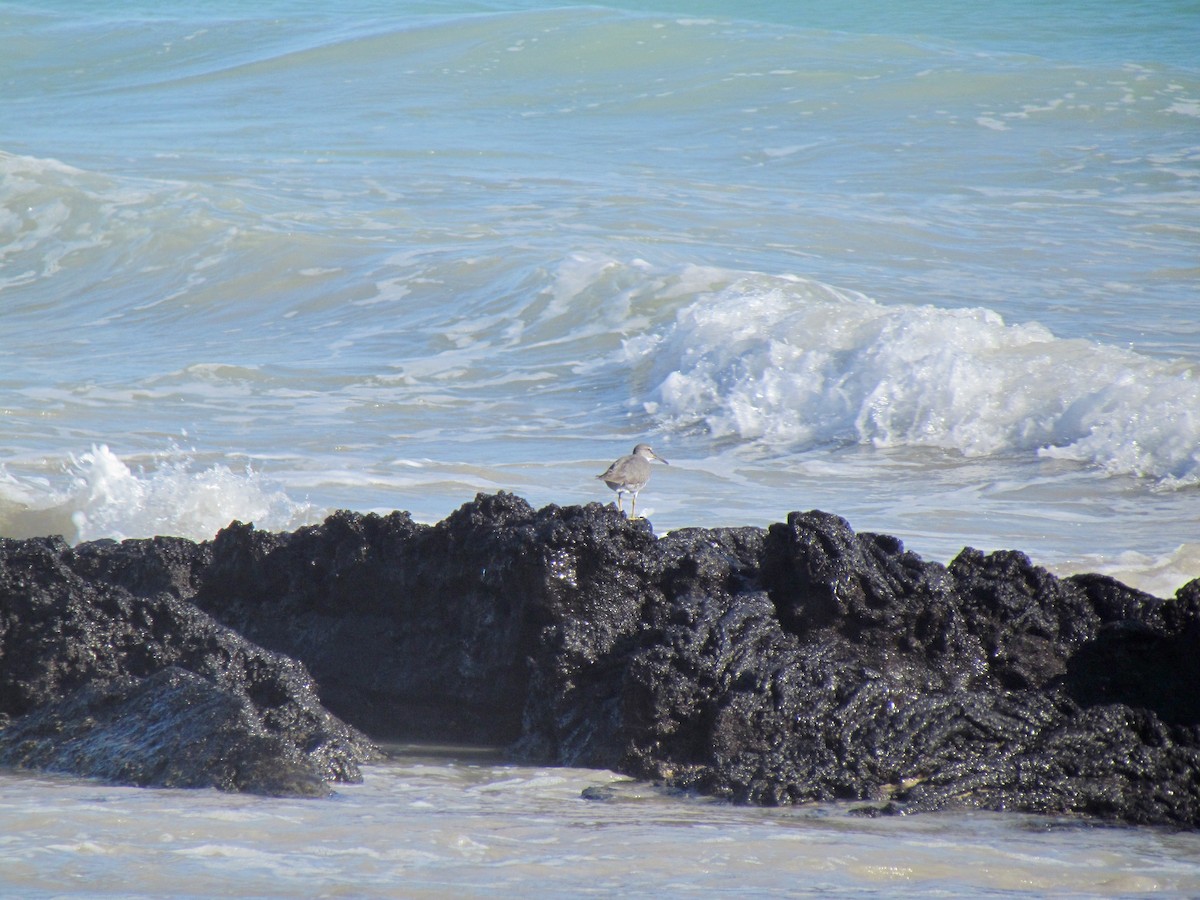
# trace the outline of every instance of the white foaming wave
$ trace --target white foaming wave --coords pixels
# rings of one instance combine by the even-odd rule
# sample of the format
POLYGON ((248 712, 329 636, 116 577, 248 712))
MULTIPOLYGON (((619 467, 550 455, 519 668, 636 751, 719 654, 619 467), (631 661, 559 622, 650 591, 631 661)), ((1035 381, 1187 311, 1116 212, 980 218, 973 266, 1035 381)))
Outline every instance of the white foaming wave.
POLYGON ((736 274, 723 286, 696 295, 663 330, 626 341, 625 355, 653 387, 644 407, 666 427, 683 430, 704 427, 712 435, 792 449, 828 443, 867 443, 880 447, 925 447, 956 451, 968 456, 1026 452, 1091 464, 1110 472, 1154 477, 1170 488, 1200 481, 1200 376, 1197 366, 1155 360, 1130 351, 1077 339, 1059 339, 1037 323, 1010 325, 989 309, 880 304, 864 296, 798 277, 736 274))
POLYGON ((1158 597, 1172 598, 1178 589, 1196 578, 1200 568, 1200 544, 1181 544, 1173 551, 1158 555, 1129 551, 1113 554, 1094 554, 1045 565, 1048 570, 1061 577, 1077 573, 1098 573, 1112 577, 1128 585, 1158 597))
POLYGON ((0 469, 0 535, 15 537, 60 534, 71 543, 107 538, 120 539, 167 535, 207 541, 234 519, 253 523, 265 530, 290 530, 312 520, 316 512, 308 505, 291 500, 284 492, 266 485, 260 475, 248 469, 240 474, 220 464, 200 469, 182 451, 171 452, 152 471, 134 470, 105 445, 99 445, 73 459, 70 483, 66 488, 54 488, 45 479, 21 480, 0 469))

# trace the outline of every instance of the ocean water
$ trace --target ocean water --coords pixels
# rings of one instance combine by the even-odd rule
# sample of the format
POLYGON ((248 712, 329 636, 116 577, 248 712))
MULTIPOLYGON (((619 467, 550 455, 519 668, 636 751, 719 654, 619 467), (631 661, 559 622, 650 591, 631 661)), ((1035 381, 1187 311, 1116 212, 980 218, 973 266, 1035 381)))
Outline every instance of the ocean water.
MULTIPOLYGON (((0 535, 64 534, 71 541, 170 534, 206 539, 234 518, 279 530, 319 520, 331 509, 404 510, 433 523, 481 491, 513 490, 537 506, 611 500, 595 473, 643 439, 665 458, 638 503, 660 533, 683 526, 767 525, 800 508, 843 514, 857 530, 890 532, 927 557, 947 562, 963 547, 1021 549, 1056 572, 1103 571, 1164 596, 1200 573, 1200 10, 1194 0, 993 4, 661 1, 657 3, 425 2, 88 2, 0 3, 0 535)), ((961 869, 976 866, 975 819, 911 826, 961 838, 961 869)), ((27 796, 77 814, 75 789, 35 783, 27 796)), ((1107 851, 1108 832, 1082 831, 1070 865, 1107 851)), ((910 826, 836 822, 883 845, 910 826)), ((775 821, 722 810, 746 835, 775 821)), ((1023 841, 1021 826, 1000 825, 988 839, 1023 841)), ((557 844, 545 853, 565 866, 580 850, 557 844)), ((547 827, 576 827, 564 810, 547 827)))
POLYGON ((345 788, 326 802, 224 796, 214 792, 118 788, 54 778, 0 778, 0 880, 12 895, 32 900, 81 895, 112 898, 208 897, 303 898, 667 896, 784 897, 1085 897, 1194 896, 1200 889, 1198 835, 1082 826, 1077 823, 1018 815, 972 814, 873 819, 849 816, 840 808, 745 809, 696 798, 667 798, 606 771, 507 767, 477 756, 455 757, 409 750, 391 762, 367 769, 364 784, 345 788), (596 802, 581 797, 587 788, 611 791, 612 800, 596 802))

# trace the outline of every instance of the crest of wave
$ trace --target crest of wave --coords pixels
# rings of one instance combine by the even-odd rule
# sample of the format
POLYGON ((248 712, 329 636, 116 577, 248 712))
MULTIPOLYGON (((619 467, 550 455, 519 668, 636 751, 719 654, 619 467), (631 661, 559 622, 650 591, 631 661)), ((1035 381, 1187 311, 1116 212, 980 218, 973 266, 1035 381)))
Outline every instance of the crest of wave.
POLYGON ((879 304, 864 296, 800 278, 743 275, 693 297, 663 331, 626 341, 627 359, 645 371, 653 392, 645 407, 669 428, 705 427, 714 435, 795 448, 825 443, 864 442, 880 447, 917 446, 954 450, 969 456, 1026 451, 1093 464, 1111 472, 1153 476, 1173 485, 1200 481, 1200 384, 1196 367, 1154 360, 1126 350, 1077 339, 1058 339, 1039 324, 1009 325, 988 309, 879 304))
POLYGON ((0 520, 4 533, 18 535, 63 534, 70 543, 106 538, 119 539, 168 535, 206 541, 235 519, 252 522, 265 529, 282 530, 303 525, 311 511, 307 505, 294 503, 283 491, 266 488, 257 474, 249 470, 241 475, 220 464, 198 471, 187 457, 175 452, 152 471, 133 470, 104 444, 74 459, 70 485, 64 491, 18 483, 9 475, 0 496, 0 520))

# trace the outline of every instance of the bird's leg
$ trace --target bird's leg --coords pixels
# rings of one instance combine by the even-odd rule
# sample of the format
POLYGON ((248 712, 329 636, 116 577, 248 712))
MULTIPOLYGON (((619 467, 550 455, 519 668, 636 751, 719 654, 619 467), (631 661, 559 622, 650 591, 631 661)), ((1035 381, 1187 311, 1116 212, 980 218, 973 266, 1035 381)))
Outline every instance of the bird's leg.
POLYGON ((622 500, 623 496, 621 492, 617 492, 618 504, 618 510, 622 512, 622 500))
POLYGON ((632 496, 631 505, 631 510, 630 519, 637 519, 636 511, 636 507, 637 495, 635 492, 632 496))

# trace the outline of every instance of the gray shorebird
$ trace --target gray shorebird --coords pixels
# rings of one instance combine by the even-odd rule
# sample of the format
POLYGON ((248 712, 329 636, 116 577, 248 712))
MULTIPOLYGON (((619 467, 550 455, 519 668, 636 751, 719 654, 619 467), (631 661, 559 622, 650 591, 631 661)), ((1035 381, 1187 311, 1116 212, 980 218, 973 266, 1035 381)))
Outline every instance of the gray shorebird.
POLYGON ((636 502, 639 491, 644 488, 649 479, 651 472, 650 460, 657 460, 669 465, 668 461, 655 454, 649 445, 640 443, 634 447, 631 454, 621 457, 612 463, 605 472, 595 477, 604 481, 608 487, 617 493, 619 511, 623 495, 627 493, 632 495, 630 518, 636 518, 636 502))

